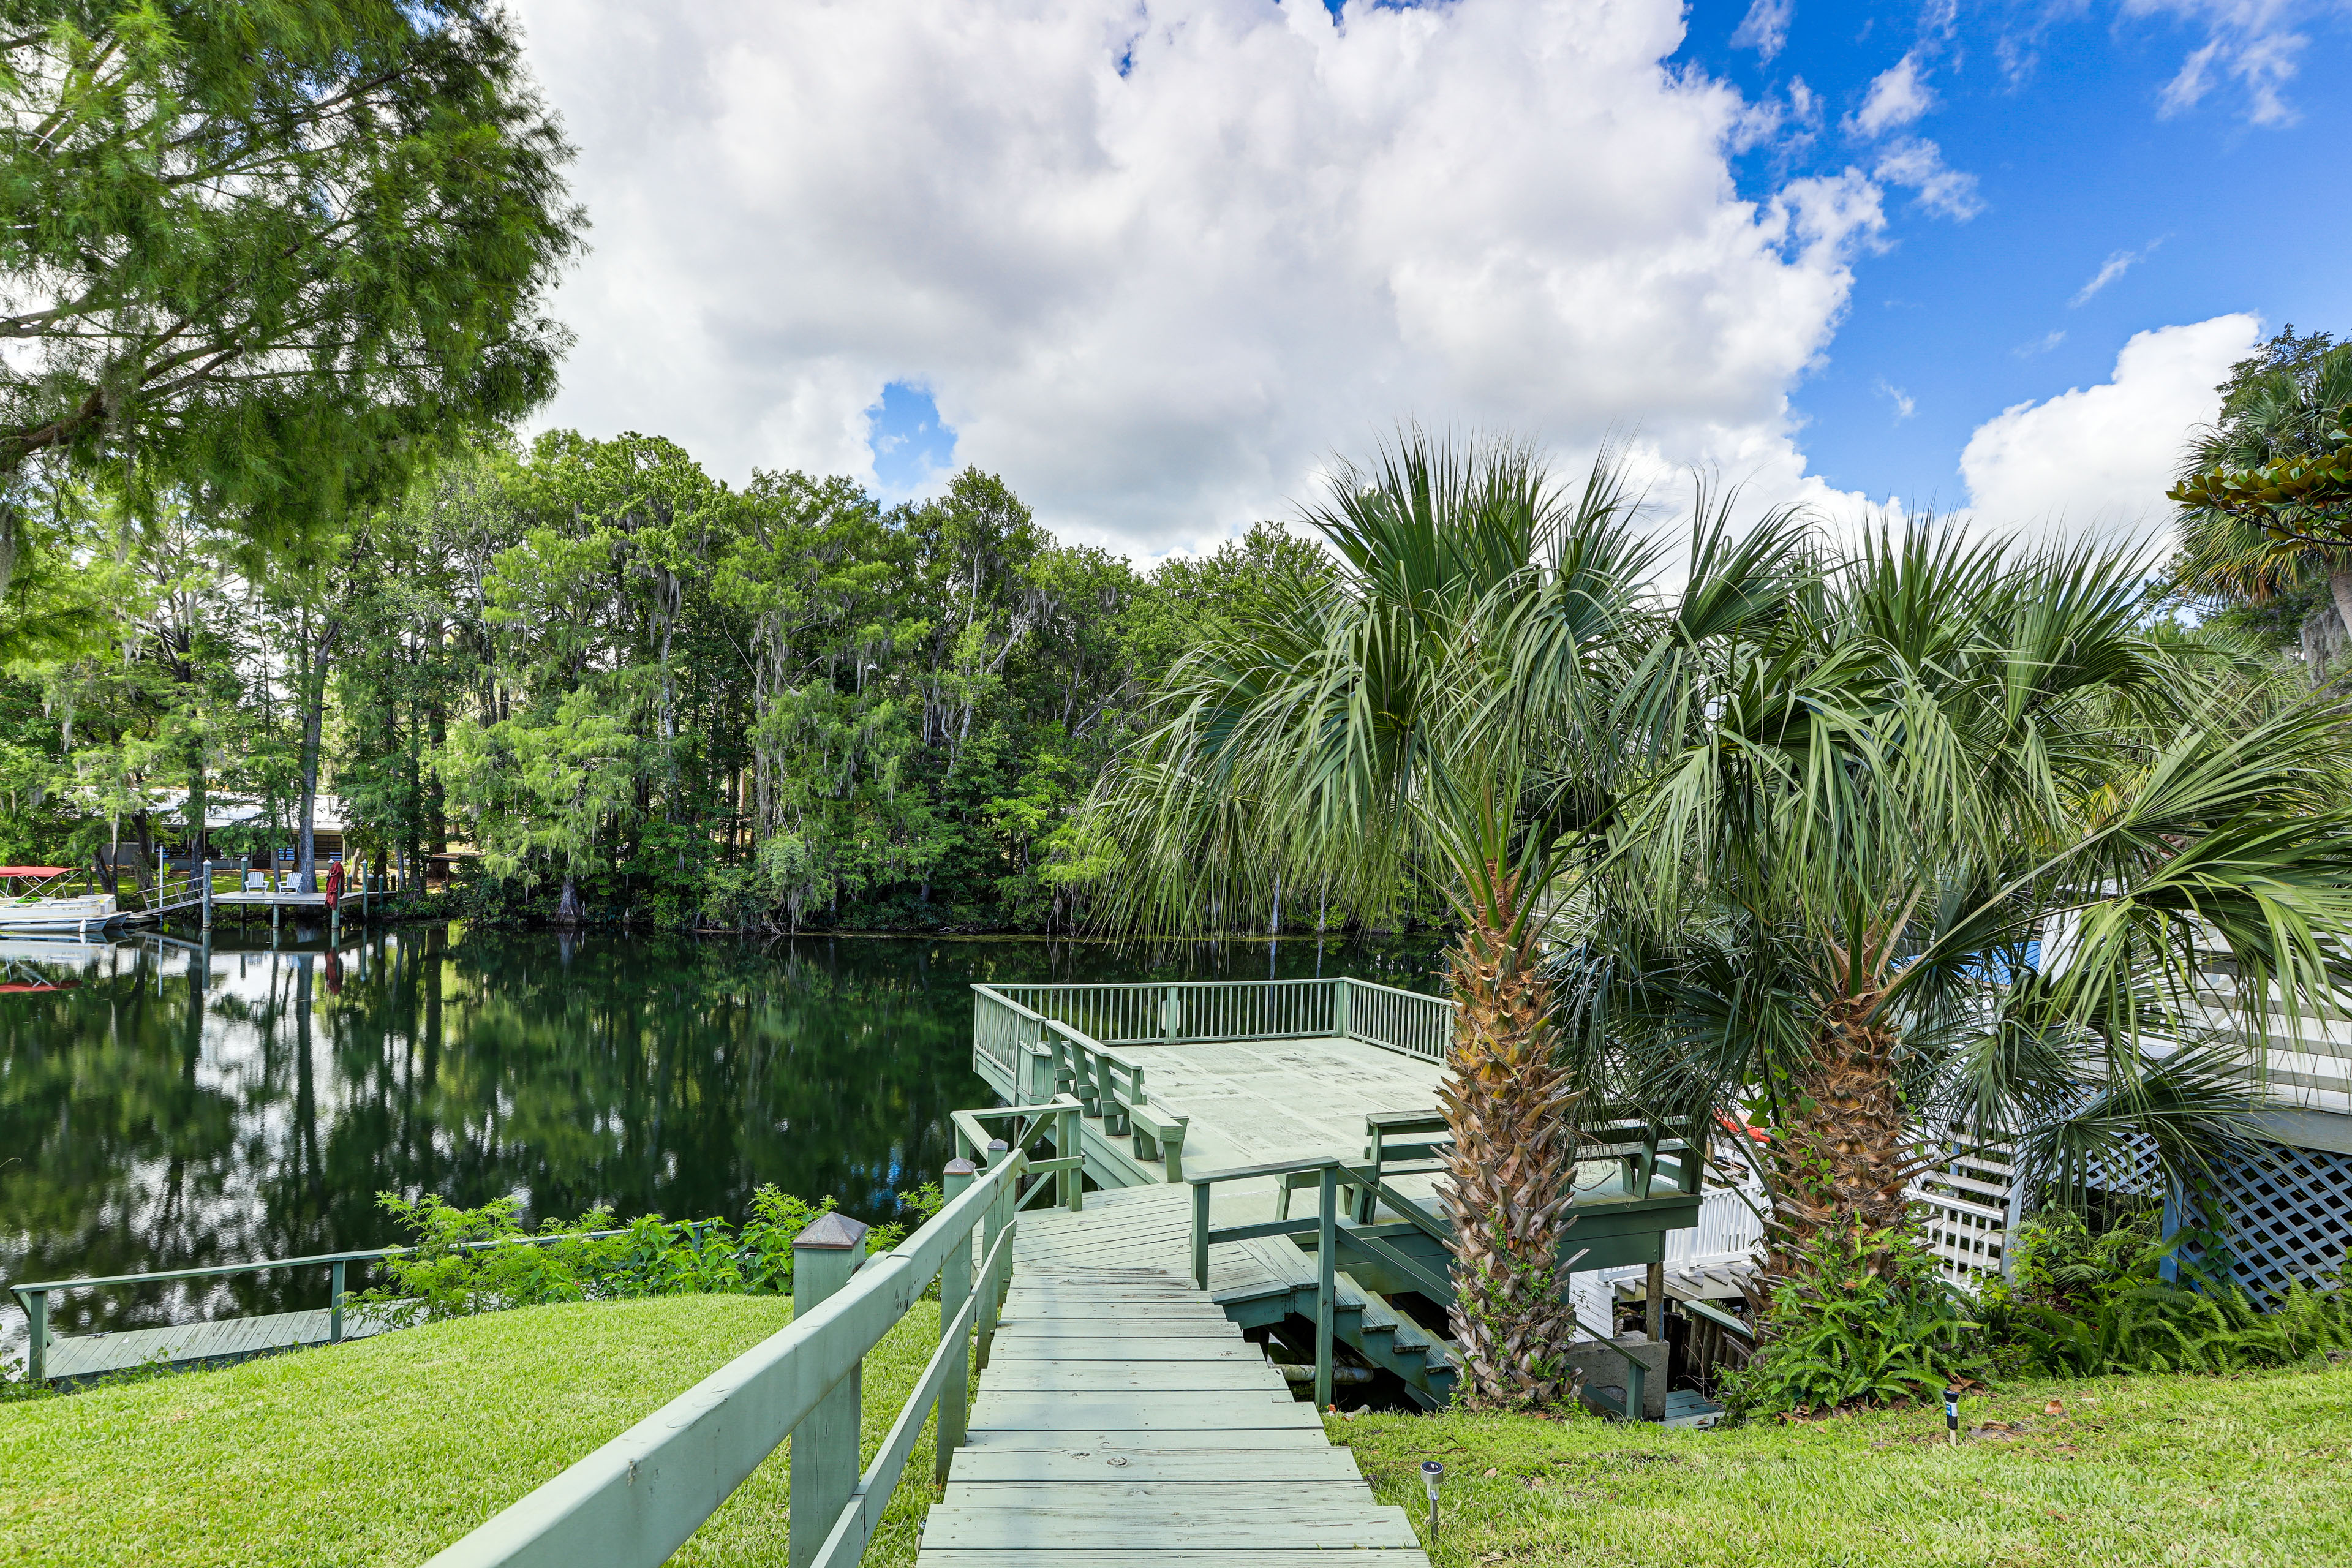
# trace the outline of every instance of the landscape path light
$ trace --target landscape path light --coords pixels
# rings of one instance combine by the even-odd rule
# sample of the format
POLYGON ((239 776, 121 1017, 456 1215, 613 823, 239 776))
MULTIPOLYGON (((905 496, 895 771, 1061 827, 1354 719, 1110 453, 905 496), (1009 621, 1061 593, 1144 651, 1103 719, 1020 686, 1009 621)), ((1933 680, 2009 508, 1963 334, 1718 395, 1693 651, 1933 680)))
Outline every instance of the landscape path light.
POLYGON ((1948 1434, 1948 1445, 1956 1447, 1958 1439, 1959 1388, 1948 1385, 1944 1392, 1945 1408, 1948 1434))
POLYGON ((1439 1490, 1444 1469, 1443 1464, 1434 1460, 1423 1461, 1421 1467, 1421 1476, 1428 1501, 1428 1521, 1432 1544, 1435 1542, 1438 1526, 1438 1503, 1439 1490))

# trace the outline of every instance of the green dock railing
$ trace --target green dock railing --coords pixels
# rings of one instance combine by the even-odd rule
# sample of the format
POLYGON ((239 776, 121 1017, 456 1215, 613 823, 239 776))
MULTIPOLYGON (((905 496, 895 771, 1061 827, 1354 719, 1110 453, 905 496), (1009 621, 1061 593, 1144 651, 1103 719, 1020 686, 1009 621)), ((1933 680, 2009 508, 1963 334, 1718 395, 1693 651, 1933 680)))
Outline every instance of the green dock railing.
MULTIPOLYGON (((299 1268, 328 1267, 330 1273, 330 1343, 341 1342, 344 1336, 345 1299, 349 1268, 416 1256, 417 1247, 394 1247, 129 1274, 19 1283, 8 1288, 27 1317, 30 1336, 26 1381, 37 1384, 47 1379, 47 1350, 60 1339, 48 1331, 49 1299, 55 1293, 68 1289, 134 1287, 299 1268)), ((457 1245, 456 1250, 474 1251, 506 1246, 544 1246, 582 1237, 576 1236, 551 1235, 517 1237, 457 1245)), ((623 1229, 584 1233, 589 1240, 627 1234, 623 1229)))
POLYGON ((427 1568, 648 1568, 663 1563, 788 1436, 793 1440, 788 1547, 790 1568, 846 1568, 861 1559, 922 1426, 937 1409, 937 1482, 962 1437, 972 1362, 985 1363, 1011 1268, 1011 1244, 1024 1204, 1043 1192, 1077 1208, 1081 1155, 1030 1160, 1024 1148, 1050 1121, 1067 1148, 1078 1106, 1067 1100, 953 1114, 961 1156, 946 1168, 944 1208, 887 1256, 864 1257, 864 1226, 835 1214, 822 1217, 796 1238, 793 1322, 518 1501, 429 1561, 427 1568), (858 1469, 862 1362, 937 1279, 941 1292, 940 1343, 869 1465, 858 1469), (1021 1194, 1021 1177, 1046 1172, 1062 1177, 1021 1194))
MULTIPOLYGON (((1351 1038, 1434 1062, 1443 1061, 1452 1038, 1454 1007, 1447 999, 1343 976, 1332 979, 975 986, 975 990, 1084 1035, 1097 1048, 1144 1045, 1322 1037, 1351 1038)), ((984 1048, 1009 1041, 1001 1026, 994 1035, 975 1034, 984 1048)))

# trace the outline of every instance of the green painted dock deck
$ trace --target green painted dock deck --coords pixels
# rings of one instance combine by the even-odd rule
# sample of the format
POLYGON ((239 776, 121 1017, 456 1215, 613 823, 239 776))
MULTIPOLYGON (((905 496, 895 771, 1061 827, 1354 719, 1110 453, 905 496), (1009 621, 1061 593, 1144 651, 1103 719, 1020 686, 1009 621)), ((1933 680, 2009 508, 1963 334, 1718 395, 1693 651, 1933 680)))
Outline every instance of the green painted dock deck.
POLYGON ((919 1568, 1194 1568, 1315 1563, 1320 1568, 1426 1568, 1427 1560, 1402 1510, 1376 1501, 1349 1452, 1327 1442, 1320 1419, 1223 1310, 1180 1269, 1077 1267, 1056 1262, 1062 1249, 1023 1225, 1012 1283, 962 1446, 954 1456, 943 1498, 925 1519, 919 1568))

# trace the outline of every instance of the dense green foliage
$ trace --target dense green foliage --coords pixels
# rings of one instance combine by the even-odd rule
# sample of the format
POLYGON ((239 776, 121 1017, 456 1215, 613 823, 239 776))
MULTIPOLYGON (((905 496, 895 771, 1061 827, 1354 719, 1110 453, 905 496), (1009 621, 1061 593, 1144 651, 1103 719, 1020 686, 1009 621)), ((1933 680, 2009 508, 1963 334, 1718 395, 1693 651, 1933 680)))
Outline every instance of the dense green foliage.
POLYGON ((2274 648, 2301 647, 2315 677, 2323 674, 2320 652, 2303 635, 2305 624, 2315 612, 2333 608, 2342 633, 2352 636, 2352 508, 2344 476, 2352 455, 2343 426, 2352 399, 2352 344, 2337 345, 2327 332, 2298 333, 2291 324, 2231 369, 2215 424, 2193 434, 2183 455, 2180 479, 2168 495, 2179 507, 2180 547, 2163 574, 2160 593, 2223 626, 2237 629, 2274 648))
POLYGON ((1872 1405, 1927 1401, 1948 1384, 1968 1388, 2021 1376, 2095 1377, 2126 1373, 2229 1373, 2352 1356, 2352 1291, 2294 1285, 2277 1300, 2258 1303, 2235 1283, 2212 1277, 2179 1255, 2188 1234, 2161 1238, 2154 1212, 2129 1213, 2111 1226, 2095 1229, 2079 1211, 2053 1207, 2021 1226, 2007 1276, 1988 1279, 1974 1300, 1959 1293, 1925 1247, 1906 1237, 1830 1232, 1802 1248, 1759 1321, 1759 1347, 1747 1364, 1727 1374, 1721 1394, 1736 1414, 1808 1415, 1872 1405))
POLYGON ((2239 1068, 2271 1010, 2308 1017, 2336 1005, 2343 973, 2329 953, 2352 928, 2352 770, 2339 704, 2249 664, 2215 641, 2148 626, 2129 558, 2095 550, 1988 546, 1920 524, 1792 569, 1779 614, 1744 640, 1694 649, 1675 668, 1687 721, 1621 800, 1609 852, 1564 919, 1563 986, 1582 1002, 1581 1073, 1606 1098, 1673 1112, 1747 1117, 1773 1131, 1759 1160, 1773 1208, 1766 1263, 1777 1270, 1814 1229, 1856 1218, 1874 1235, 1906 1227, 1914 1177, 1981 1142, 2013 1142, 2025 1167, 2063 1184, 2139 1136, 2184 1180, 2207 1169, 2250 1097, 2239 1068), (2226 985, 2231 1011, 2208 1011, 2226 985))
MULTIPOLYGON (((352 1297, 356 1306, 395 1326, 526 1306, 693 1294, 785 1294, 792 1290, 794 1239, 809 1224, 835 1207, 830 1195, 814 1205, 764 1184, 753 1193, 751 1215, 739 1231, 722 1217, 671 1223, 659 1215, 642 1215, 622 1226, 610 1209, 597 1208, 572 1221, 550 1217, 533 1233, 520 1223, 520 1201, 509 1196, 473 1209, 457 1207, 428 1193, 415 1201, 387 1191, 378 1202, 414 1237, 412 1252, 386 1262, 389 1285, 352 1297)), ((936 1184, 900 1197, 918 1221, 938 1212, 942 1198, 936 1184)), ((907 1234, 903 1224, 871 1226, 866 1237, 868 1252, 887 1252, 907 1234)))
POLYGON ((1779 1283, 1759 1322, 1759 1347, 1747 1365, 1729 1375, 1723 1392, 1727 1407, 1736 1414, 1828 1411, 1853 1405, 1919 1401, 1957 1382, 1981 1380, 1990 1366, 1971 1306, 1939 1271, 1935 1254, 1913 1238, 1843 1226, 1824 1230, 1796 1250, 1789 1274, 1779 1283))
POLYGON ((1208 557, 1168 562, 1147 574, 1099 549, 1055 543, 1000 480, 966 472, 937 500, 887 509, 847 480, 761 473, 742 490, 716 482, 671 442, 553 433, 524 453, 493 446, 445 460, 393 506, 318 533, 309 557, 249 575, 242 529, 184 506, 141 528, 95 507, 76 524, 73 643, 21 651, 0 685, 0 853, 81 863, 102 843, 182 840, 197 803, 229 795, 261 809, 252 825, 214 837, 215 850, 297 845, 318 794, 338 793, 357 845, 396 868, 452 847, 477 854, 467 905, 474 914, 729 927, 1067 928, 1071 904, 1050 863, 1068 814, 1128 734, 1147 679, 1202 637, 1321 565, 1313 548, 1266 527, 1208 557))
POLYGON ((1988 1286, 1982 1317, 2000 1363, 2050 1375, 2087 1376, 2136 1372, 2221 1372, 2292 1363, 2319 1352, 2352 1352, 2352 1296, 2338 1287, 2315 1291, 2297 1282, 2277 1301, 2258 1305, 2234 1282, 2213 1278, 2179 1255, 2185 1235, 2160 1239, 2154 1214, 2137 1215, 2104 1232, 2094 1232, 2079 1214, 2062 1209, 2043 1214, 2021 1227, 2012 1275, 1988 1286))
POLYGON ((282 0, 239 5, 196 0, 9 0, 0 46, 0 325, 12 348, 0 374, 0 590, 28 552, 49 554, 52 576, 77 563, 71 542, 55 537, 67 486, 79 476, 145 516, 183 494, 234 517, 247 538, 289 545, 355 499, 383 495, 442 433, 515 418, 549 396, 566 332, 533 312, 583 226, 559 174, 570 153, 522 66, 513 19, 478 0, 282 0))

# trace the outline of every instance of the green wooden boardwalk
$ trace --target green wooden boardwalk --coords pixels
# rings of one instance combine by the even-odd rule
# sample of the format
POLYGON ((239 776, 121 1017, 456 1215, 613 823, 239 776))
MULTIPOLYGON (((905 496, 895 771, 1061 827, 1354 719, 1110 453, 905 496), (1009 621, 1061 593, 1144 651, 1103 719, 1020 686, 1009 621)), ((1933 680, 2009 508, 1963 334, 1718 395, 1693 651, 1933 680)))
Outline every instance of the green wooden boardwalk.
POLYGON ((926 1518, 919 1568, 1007 1568, 1015 1563, 1072 1568, 1200 1568, 1313 1563, 1322 1568, 1426 1568, 1427 1560, 1402 1508, 1377 1503, 1349 1453, 1328 1443, 1318 1417, 1219 1306, 1178 1268, 1077 1266, 1054 1240, 1051 1226, 1024 1221, 1010 1293, 971 1413, 967 1442, 954 1456, 944 1497, 926 1518))

